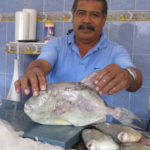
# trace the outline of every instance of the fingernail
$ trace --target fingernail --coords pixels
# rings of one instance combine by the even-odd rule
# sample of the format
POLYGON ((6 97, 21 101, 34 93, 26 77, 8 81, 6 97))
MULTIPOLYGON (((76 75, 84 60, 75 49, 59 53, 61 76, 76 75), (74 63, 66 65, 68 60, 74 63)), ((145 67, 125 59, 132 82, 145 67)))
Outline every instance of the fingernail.
POLYGON ((34 96, 38 96, 38 92, 36 91, 34 91, 33 94, 34 96))
POLYGON ((96 80, 95 83, 96 84, 99 82, 96 80))
POLYGON ((25 89, 24 92, 27 96, 29 94, 29 90, 25 89))
POLYGON ((96 87, 96 91, 99 91, 99 87, 96 87))
POLYGON ((46 88, 43 84, 41 87, 41 90, 45 90, 46 88))
POLYGON ((101 96, 103 94, 101 90, 99 93, 101 96))

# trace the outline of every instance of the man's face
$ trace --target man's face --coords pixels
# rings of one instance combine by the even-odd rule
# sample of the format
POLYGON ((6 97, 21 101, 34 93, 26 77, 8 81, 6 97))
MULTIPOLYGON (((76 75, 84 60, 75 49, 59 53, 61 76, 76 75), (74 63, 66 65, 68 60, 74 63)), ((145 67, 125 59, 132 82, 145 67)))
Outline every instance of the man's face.
POLYGON ((92 39, 98 40, 100 37, 106 19, 104 17, 103 19, 102 8, 102 2, 93 0, 79 0, 78 2, 76 11, 74 12, 72 21, 75 34, 76 41, 77 40, 94 40, 92 39))

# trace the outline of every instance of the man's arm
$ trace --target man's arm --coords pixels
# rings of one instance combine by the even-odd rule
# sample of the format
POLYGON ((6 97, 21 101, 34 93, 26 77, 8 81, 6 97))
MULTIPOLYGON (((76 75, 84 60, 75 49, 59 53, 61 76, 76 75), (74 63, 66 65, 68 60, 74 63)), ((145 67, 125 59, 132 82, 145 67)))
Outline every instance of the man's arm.
POLYGON ((39 91, 41 90, 45 90, 46 88, 46 77, 47 73, 51 71, 51 65, 49 64, 50 63, 44 60, 40 59, 35 61, 34 61, 30 63, 25 72, 22 78, 16 81, 15 84, 15 89, 17 93, 20 93, 22 87, 23 92, 27 95, 30 93, 29 85, 30 86, 32 87, 32 91, 34 96, 38 96, 39 95, 39 91))
POLYGON ((135 70, 137 77, 135 82, 134 79, 129 72, 125 69, 123 69, 119 66, 115 64, 111 64, 104 68, 105 69, 100 70, 96 78, 95 82, 96 86, 96 90, 102 95, 103 94, 109 94, 107 95, 113 94, 121 90, 127 90, 131 92, 137 91, 141 86, 142 84, 142 76, 141 72, 137 69, 132 67, 128 67, 134 69, 134 72, 135 70))

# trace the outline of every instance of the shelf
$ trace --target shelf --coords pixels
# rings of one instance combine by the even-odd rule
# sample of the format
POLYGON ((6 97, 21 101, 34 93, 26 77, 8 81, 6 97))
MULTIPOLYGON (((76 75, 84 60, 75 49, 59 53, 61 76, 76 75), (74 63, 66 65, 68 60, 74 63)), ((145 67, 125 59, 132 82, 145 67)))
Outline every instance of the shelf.
POLYGON ((41 42, 7 42, 5 45, 5 51, 9 53, 17 53, 17 46, 19 49, 19 53, 24 54, 40 54, 42 48, 45 43, 43 42, 39 43, 41 42))

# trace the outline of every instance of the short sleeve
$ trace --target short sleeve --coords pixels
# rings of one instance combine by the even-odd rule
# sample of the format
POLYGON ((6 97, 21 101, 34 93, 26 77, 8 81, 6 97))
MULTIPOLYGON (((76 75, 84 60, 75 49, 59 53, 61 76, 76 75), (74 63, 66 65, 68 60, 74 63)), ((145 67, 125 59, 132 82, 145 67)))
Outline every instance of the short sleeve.
POLYGON ((120 45, 118 45, 114 47, 113 50, 113 58, 112 56, 113 60, 113 64, 114 63, 118 65, 122 68, 133 67, 135 67, 133 63, 132 62, 130 55, 124 47, 120 45))
POLYGON ((37 59, 42 59, 50 63, 52 68, 56 62, 58 53, 57 50, 58 43, 57 39, 53 39, 51 40, 44 45, 42 49, 40 54, 37 59))

